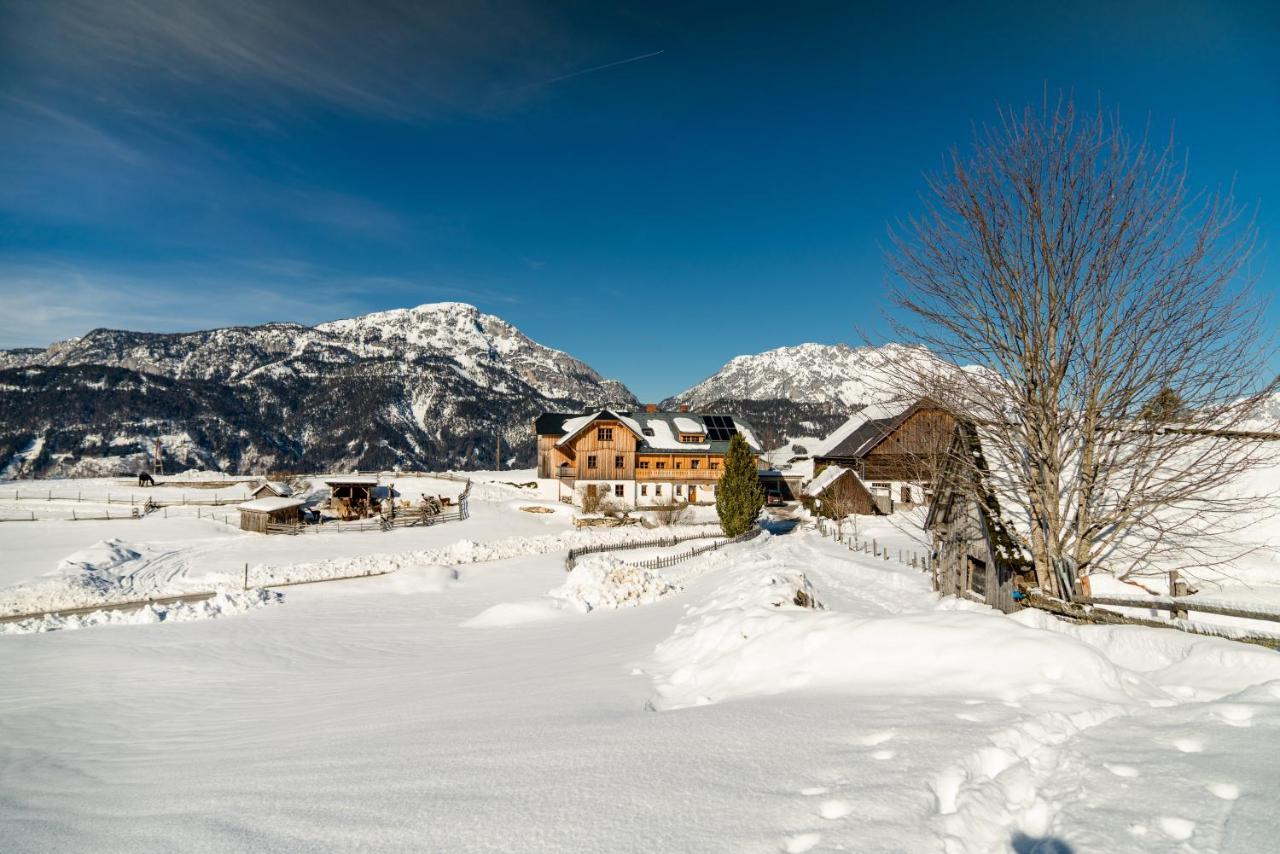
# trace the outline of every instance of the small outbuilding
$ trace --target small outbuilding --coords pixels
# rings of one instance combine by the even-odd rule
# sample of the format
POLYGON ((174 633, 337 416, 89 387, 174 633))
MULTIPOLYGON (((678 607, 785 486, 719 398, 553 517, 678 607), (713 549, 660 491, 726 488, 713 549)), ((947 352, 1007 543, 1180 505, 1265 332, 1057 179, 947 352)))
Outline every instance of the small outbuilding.
POLYGON ((851 514, 866 515, 891 512, 887 501, 877 499, 853 469, 829 465, 804 487, 803 494, 807 502, 817 502, 822 513, 833 517, 843 517, 851 514))
POLYGON ((379 479, 375 476, 361 476, 356 475, 326 479, 325 483, 330 487, 330 497, 329 508, 339 519, 346 520, 367 518, 375 515, 374 492, 378 485, 379 479))
POLYGON ((275 497, 293 497, 293 489, 288 484, 281 482, 268 480, 256 487, 251 493, 254 498, 275 497))
POLYGON ((238 507, 240 514, 240 526, 242 530, 267 533, 269 524, 295 525, 300 523, 301 508, 305 504, 302 499, 287 497, 264 497, 241 503, 238 507))

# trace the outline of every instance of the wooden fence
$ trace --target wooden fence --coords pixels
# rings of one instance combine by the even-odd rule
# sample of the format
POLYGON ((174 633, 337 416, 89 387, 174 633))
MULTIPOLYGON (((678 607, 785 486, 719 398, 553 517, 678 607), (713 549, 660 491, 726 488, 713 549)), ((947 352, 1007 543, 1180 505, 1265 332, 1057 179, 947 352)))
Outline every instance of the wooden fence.
POLYGON ((926 572, 932 572, 932 560, 930 552, 907 549, 892 549, 879 543, 877 538, 864 539, 856 533, 823 518, 818 518, 815 523, 819 533, 847 546, 850 551, 862 552, 887 561, 896 559, 899 564, 926 572))
POLYGON ((35 501, 48 503, 57 502, 66 502, 113 505, 114 504, 136 506, 150 504, 157 507, 176 506, 222 506, 241 503, 249 499, 245 496, 227 498, 189 499, 184 492, 177 498, 156 498, 145 493, 141 495, 132 492, 125 494, 107 492, 105 497, 83 496, 82 492, 77 492, 75 496, 65 495, 55 495, 52 490, 25 494, 16 489, 11 493, 0 492, 0 501, 9 500, 16 502, 35 501))
POLYGON ((662 556, 643 561, 627 564, 634 567, 652 569, 659 569, 668 567, 708 552, 715 551, 723 547, 748 541, 760 535, 764 530, 757 525, 748 531, 734 537, 720 540, 704 546, 694 548, 686 552, 670 556, 662 556))
POLYGON ((333 521, 315 524, 295 523, 267 523, 266 534, 280 534, 295 535, 311 533, 331 533, 373 531, 390 531, 396 528, 427 527, 447 522, 469 519, 469 496, 472 484, 470 480, 466 480, 466 486, 451 509, 432 515, 402 509, 393 517, 381 516, 353 521, 333 521))
POLYGON ((565 560, 565 570, 573 569, 578 558, 590 554, 614 551, 664 547, 670 547, 689 540, 706 539, 714 535, 718 527, 714 529, 703 528, 699 530, 663 537, 640 540, 630 540, 613 543, 602 543, 570 549, 565 560))

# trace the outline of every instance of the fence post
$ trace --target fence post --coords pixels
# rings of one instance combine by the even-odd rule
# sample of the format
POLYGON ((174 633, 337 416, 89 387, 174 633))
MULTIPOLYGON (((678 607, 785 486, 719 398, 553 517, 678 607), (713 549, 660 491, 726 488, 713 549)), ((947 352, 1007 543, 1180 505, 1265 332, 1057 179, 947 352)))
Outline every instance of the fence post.
POLYGON ((248 589, 248 563, 246 562, 244 566, 244 590, 247 591, 248 589))
MULTIPOLYGON (((1176 570, 1169 571, 1169 584, 1170 596, 1175 598, 1187 595, 1189 590, 1187 583, 1180 578, 1180 573, 1176 570)), ((1176 619, 1187 619, 1189 613, 1184 609, 1178 609, 1173 611, 1173 617, 1176 619)))
POLYGON ((872 552, 873 556, 877 557, 879 556, 878 541, 873 537, 872 544, 872 552))

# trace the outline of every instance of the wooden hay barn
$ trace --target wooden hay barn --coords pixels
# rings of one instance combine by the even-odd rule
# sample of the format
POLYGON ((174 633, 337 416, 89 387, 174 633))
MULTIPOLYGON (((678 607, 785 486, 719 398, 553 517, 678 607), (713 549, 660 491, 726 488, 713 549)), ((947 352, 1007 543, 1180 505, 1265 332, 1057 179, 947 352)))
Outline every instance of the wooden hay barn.
POLYGON ((304 503, 302 499, 283 497, 265 497, 252 500, 238 505, 240 516, 240 526, 242 530, 267 534, 269 524, 296 524, 300 522, 301 509, 304 503))
POLYGON ((293 497, 293 489, 287 484, 277 481, 265 481, 252 490, 251 494, 254 498, 275 497, 293 497))
POLYGON ((977 432, 972 425, 961 422, 954 431, 952 448, 939 476, 936 495, 924 524, 933 539, 934 587, 942 594, 979 601, 1005 612, 1016 611, 1019 607, 1013 596, 1015 590, 1031 582, 1031 566, 1002 522, 1000 509, 996 496, 980 486, 987 469, 977 432), (973 459, 979 476, 973 484, 973 473, 958 461, 966 457, 973 459))

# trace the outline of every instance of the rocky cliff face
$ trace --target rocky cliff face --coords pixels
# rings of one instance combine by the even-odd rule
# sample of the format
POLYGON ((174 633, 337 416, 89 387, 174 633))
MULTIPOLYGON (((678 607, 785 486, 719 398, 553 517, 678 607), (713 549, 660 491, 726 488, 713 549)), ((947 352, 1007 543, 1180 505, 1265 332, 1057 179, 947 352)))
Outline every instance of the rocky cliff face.
POLYGON ((333 468, 443 468, 492 467, 500 439, 504 464, 531 465, 535 447, 529 424, 539 411, 608 404, 630 406, 637 402, 629 390, 564 353, 540 345, 503 320, 456 302, 385 312, 310 327, 294 324, 271 324, 172 335, 101 330, 39 350, 0 352, 0 475, 125 473, 148 467, 154 439, 160 438, 169 468, 199 466, 233 472, 333 468))

